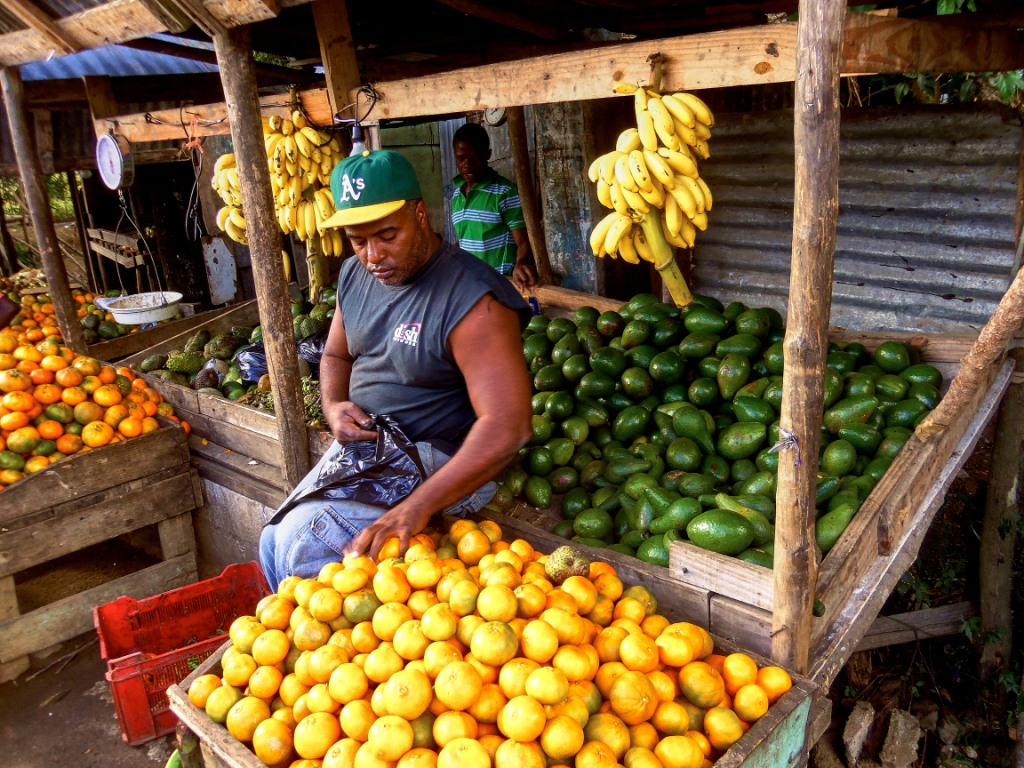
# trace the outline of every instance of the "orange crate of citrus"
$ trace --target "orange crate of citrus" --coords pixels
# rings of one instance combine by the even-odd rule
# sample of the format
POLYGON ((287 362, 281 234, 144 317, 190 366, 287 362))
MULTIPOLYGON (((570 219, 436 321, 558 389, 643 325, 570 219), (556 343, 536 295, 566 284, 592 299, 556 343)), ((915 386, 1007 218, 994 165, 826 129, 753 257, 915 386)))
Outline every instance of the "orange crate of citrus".
POLYGON ((217 675, 212 665, 197 672, 187 687, 187 701, 249 748, 263 765, 297 768, 383 766, 402 768, 543 768, 561 765, 577 768, 701 768, 712 765, 787 693, 794 683, 784 668, 762 665, 744 653, 720 654, 707 630, 689 622, 673 622, 658 612, 657 600, 644 586, 625 586, 610 563, 592 562, 569 545, 543 555, 522 539, 505 542, 497 522, 457 520, 446 535, 422 533, 400 558, 396 539, 387 544, 376 562, 364 556, 329 564, 314 578, 288 577, 249 614, 233 621, 217 675))
POLYGON ((21 340, 8 329, 0 333, 0 490, 64 458, 156 430, 160 425, 157 416, 177 420, 170 404, 164 402, 162 395, 126 367, 115 367, 90 357, 78 354, 62 344, 59 336, 50 335, 35 343, 21 340))

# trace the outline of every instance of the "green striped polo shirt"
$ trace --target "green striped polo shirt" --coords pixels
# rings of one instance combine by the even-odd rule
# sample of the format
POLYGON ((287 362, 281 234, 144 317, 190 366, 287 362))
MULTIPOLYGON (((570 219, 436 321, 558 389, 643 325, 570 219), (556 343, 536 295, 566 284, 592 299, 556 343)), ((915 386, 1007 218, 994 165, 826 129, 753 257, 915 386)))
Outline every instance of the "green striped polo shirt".
POLYGON ((516 185, 490 168, 488 175, 467 192, 465 180, 460 174, 453 179, 455 187, 451 202, 453 223, 460 247, 488 263, 502 275, 511 275, 515 263, 517 247, 511 231, 525 228, 525 222, 516 185))

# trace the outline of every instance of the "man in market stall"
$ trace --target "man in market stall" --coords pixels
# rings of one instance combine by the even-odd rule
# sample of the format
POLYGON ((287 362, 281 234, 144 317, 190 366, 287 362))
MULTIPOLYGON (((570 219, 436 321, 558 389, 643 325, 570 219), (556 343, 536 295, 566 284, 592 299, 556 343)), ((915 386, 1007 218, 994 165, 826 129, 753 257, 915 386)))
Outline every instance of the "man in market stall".
POLYGON ((455 186, 451 201, 453 225, 461 247, 489 264, 501 274, 508 276, 521 292, 537 284, 537 277, 517 186, 489 166, 491 151, 489 136, 483 126, 468 122, 455 131, 453 138, 453 152, 459 175, 452 180, 455 186))
POLYGON ((494 478, 531 436, 530 385, 521 347, 521 331, 530 316, 529 307, 508 281, 476 257, 441 239, 431 228, 416 174, 406 158, 385 149, 347 158, 333 170, 331 187, 337 211, 325 224, 343 228, 357 256, 343 262, 339 276, 337 305, 320 366, 322 408, 336 441, 264 527, 260 541, 260 561, 272 587, 287 575, 315 576, 323 565, 353 551, 376 556, 385 541, 396 536, 404 553, 411 537, 424 529, 434 513, 463 514, 480 509, 495 492, 494 478), (392 508, 306 495, 346 444, 377 440, 374 416, 389 415, 417 448, 426 479, 392 508))

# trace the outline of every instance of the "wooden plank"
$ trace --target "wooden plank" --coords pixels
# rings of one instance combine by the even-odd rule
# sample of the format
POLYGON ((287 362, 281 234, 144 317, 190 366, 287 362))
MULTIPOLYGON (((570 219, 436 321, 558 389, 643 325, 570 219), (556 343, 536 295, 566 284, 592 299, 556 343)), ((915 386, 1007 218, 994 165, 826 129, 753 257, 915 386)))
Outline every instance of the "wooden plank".
POLYGON ((856 647, 857 652, 909 642, 915 642, 961 633, 963 620, 974 616, 977 612, 972 602, 965 601, 950 605, 933 608, 922 609, 889 616, 880 616, 873 622, 856 647))
POLYGON ((151 596, 195 581, 197 577, 195 553, 187 553, 50 604, 24 615, 0 621, 0 662, 6 662, 40 649, 40 644, 49 645, 62 642, 93 629, 93 608, 111 601, 123 595, 139 598, 151 596))
POLYGON ((7 10, 30 28, 44 37, 55 49, 59 54, 67 54, 76 52, 82 49, 82 44, 70 34, 64 30, 48 15, 33 3, 28 0, 9 0, 5 5, 7 10))
POLYGON ((192 427, 193 435, 208 441, 212 447, 207 446, 208 451, 232 452, 272 468, 279 478, 278 483, 284 484, 280 469, 281 455, 280 442, 276 439, 241 428, 230 422, 211 418, 203 414, 183 412, 182 416, 192 427))
POLYGON ((979 15, 979 19, 942 17, 927 19, 909 19, 848 12, 842 48, 843 71, 847 73, 943 72, 996 71, 1020 69, 1024 64, 1024 40, 1018 30, 989 16, 979 15))
POLYGON ((190 472, 179 472, 157 479, 145 478, 105 491, 103 499, 85 509, 68 510, 69 514, 43 520, 0 534, 0 575, 9 575, 86 547, 190 511, 195 508, 190 472), (52 534, 57 524, 62 534, 58 538, 52 534))
POLYGON ((268 498, 275 501, 267 506, 276 506, 284 500, 284 496, 290 488, 283 480, 279 467, 271 463, 259 460, 245 453, 225 448, 224 446, 193 435, 192 446, 192 461, 203 477, 224 480, 221 484, 232 488, 232 478, 240 482, 250 482, 256 485, 247 490, 246 494, 255 493, 254 498, 268 498))
POLYGON ((589 293, 567 289, 552 285, 537 285, 531 293, 537 300, 543 312, 549 307, 572 310, 587 305, 592 306, 602 312, 609 311, 616 311, 623 306, 624 302, 620 300, 606 298, 589 293))
POLYGON ((198 546, 204 569, 215 575, 230 563, 258 560, 258 545, 264 521, 270 517, 285 497, 284 491, 276 491, 276 499, 268 505, 248 491, 254 481, 241 475, 241 479, 231 478, 224 480, 202 479, 206 503, 195 515, 198 535, 198 546))
MULTIPOLYGON (((0 577, 0 620, 8 619, 19 615, 18 603, 13 576, 0 577)), ((15 679, 27 670, 30 666, 30 659, 26 656, 16 657, 6 662, 0 662, 0 684, 15 679)))
POLYGON ((840 51, 845 3, 802 0, 799 5, 797 72, 795 87, 795 177, 793 242, 784 348, 786 363, 780 412, 780 433, 788 436, 778 454, 773 619, 771 657, 800 672, 807 671, 813 600, 818 567, 818 551, 814 537, 816 476, 831 301, 838 208, 840 51))
POLYGON ((709 599, 709 619, 708 629, 713 635, 731 640, 740 647, 770 658, 772 651, 772 614, 770 610, 756 608, 743 601, 712 593, 709 599))
POLYGON ((234 62, 230 67, 220 67, 246 220, 253 278, 264 331, 263 340, 269 369, 274 372, 270 379, 279 431, 280 453, 279 465, 286 481, 294 486, 311 469, 301 386, 288 292, 280 252, 280 241, 263 140, 259 107, 253 96, 257 91, 249 29, 238 27, 213 38, 219 62, 234 62))
POLYGON ((328 0, 314 0, 311 5, 326 81, 326 89, 332 114, 337 114, 347 109, 349 102, 347 96, 349 92, 359 88, 361 81, 353 37, 346 3, 328 2, 328 0))
MULTIPOLYGON (((48 175, 54 173, 54 138, 52 114, 49 110, 38 110, 33 110, 33 117, 36 146, 42 172, 48 175)), ((71 260, 70 254, 65 253, 65 257, 71 260)))
POLYGON ((121 266, 128 268, 132 268, 143 263, 140 255, 136 253, 134 258, 130 256, 102 245, 94 242, 90 242, 90 247, 93 252, 104 257, 114 261, 121 266))
POLYGON ((165 340, 178 335, 204 322, 206 318, 217 313, 207 312, 187 317, 183 317, 123 336, 88 346, 88 355, 107 362, 120 361, 124 358, 148 349, 165 340))
POLYGON ((134 249, 139 247, 140 241, 138 237, 134 236, 127 236, 109 230, 101 229, 87 229, 90 237, 102 242, 128 247, 134 249))
MULTIPOLYGON (((163 558, 168 559, 191 552, 196 550, 191 511, 160 521, 157 525, 163 558)), ((192 510, 197 506, 193 495, 192 501, 192 510)))
POLYGON ((187 455, 183 460, 184 432, 178 427, 166 427, 138 437, 69 457, 44 469, 5 489, 4 502, 0 510, 0 525, 7 529, 14 529, 19 521, 31 519, 70 502, 89 503, 80 501, 92 494, 122 485, 160 471, 176 467, 187 462, 187 455))
POLYGON ((882 332, 869 332, 851 331, 838 327, 833 327, 829 333, 830 340, 845 343, 857 342, 872 350, 884 341, 896 341, 909 345, 918 351, 923 361, 932 363, 941 362, 959 364, 960 360, 968 353, 977 339, 977 334, 955 334, 923 335, 919 333, 890 331, 882 332))
POLYGON ((683 541, 676 541, 669 546, 669 573, 680 581, 716 594, 742 599, 746 604, 771 612, 773 604, 774 584, 769 570, 761 566, 718 554, 683 541))
POLYGON ((275 440, 279 439, 278 423, 275 414, 229 400, 198 392, 199 412, 210 419, 227 421, 232 424, 275 440))

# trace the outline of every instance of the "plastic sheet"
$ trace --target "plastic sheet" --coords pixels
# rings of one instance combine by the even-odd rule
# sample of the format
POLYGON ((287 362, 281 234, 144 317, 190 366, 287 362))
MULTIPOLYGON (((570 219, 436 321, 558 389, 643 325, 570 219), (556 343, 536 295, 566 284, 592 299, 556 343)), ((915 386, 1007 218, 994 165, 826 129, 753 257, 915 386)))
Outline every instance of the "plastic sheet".
POLYGON ((254 384, 258 382, 261 376, 268 373, 268 366, 263 342, 258 342, 239 349, 235 356, 235 362, 239 367, 241 379, 244 384, 254 384))
POLYGON ((389 509, 402 501, 422 482, 425 476, 417 449, 389 415, 371 415, 378 435, 376 441, 361 441, 342 444, 341 449, 322 467, 319 475, 307 489, 290 501, 294 503, 311 499, 338 500, 349 500, 389 509))

